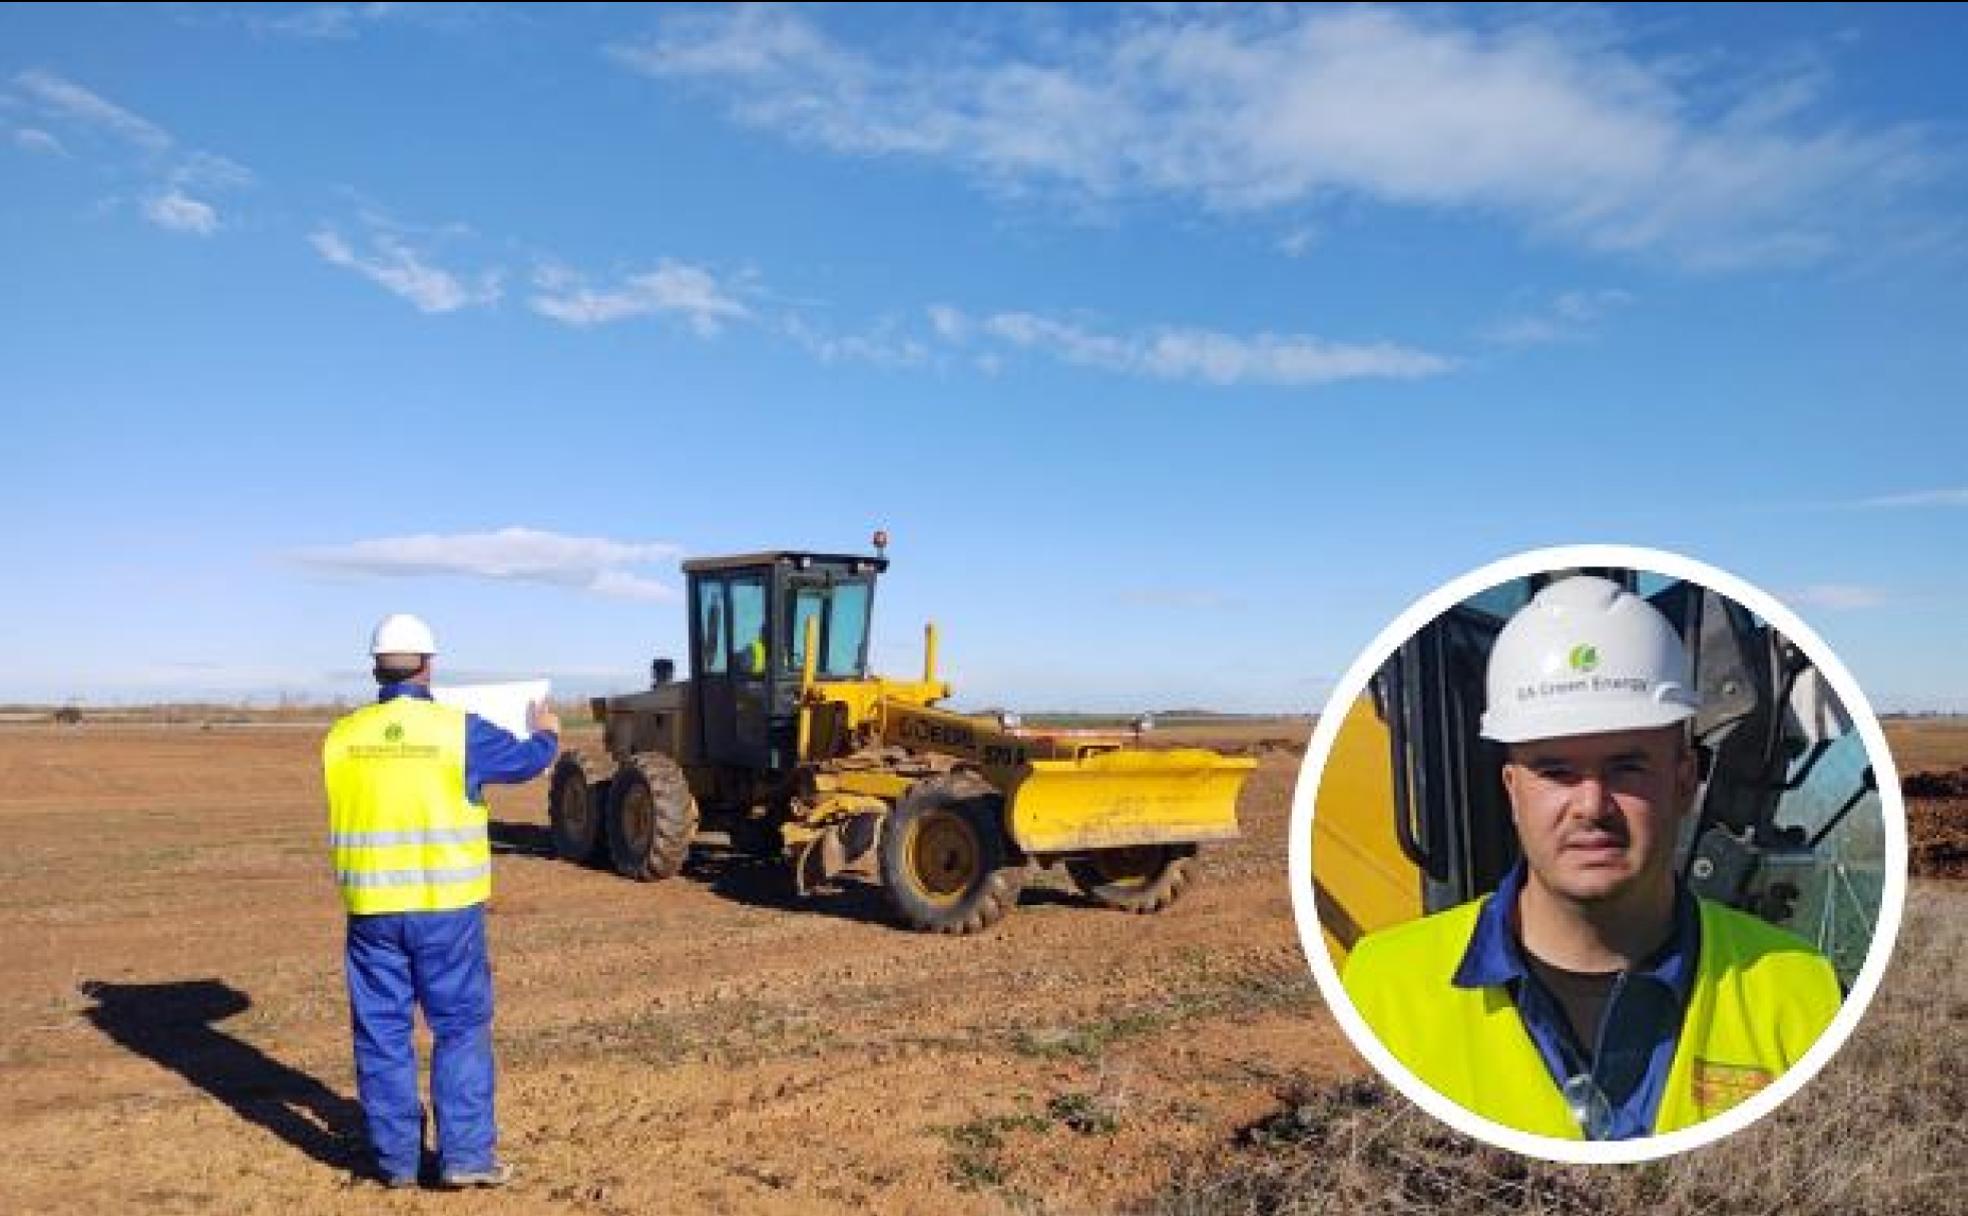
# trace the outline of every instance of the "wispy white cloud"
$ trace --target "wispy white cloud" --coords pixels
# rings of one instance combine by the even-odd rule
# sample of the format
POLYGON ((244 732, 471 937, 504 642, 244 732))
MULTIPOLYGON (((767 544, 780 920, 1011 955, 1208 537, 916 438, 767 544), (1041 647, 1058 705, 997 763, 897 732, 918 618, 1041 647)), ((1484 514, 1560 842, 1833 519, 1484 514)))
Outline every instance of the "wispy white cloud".
POLYGON ((188 153, 168 171, 168 178, 175 185, 211 190, 225 190, 242 188, 253 184, 257 178, 251 170, 228 158, 207 152, 195 150, 188 153))
POLYGON ((1410 9, 1260 9, 1172 7, 1124 11, 1097 29, 1050 29, 1021 45, 999 37, 877 53, 834 39, 809 12, 767 6, 667 12, 655 37, 607 48, 615 61, 651 76, 697 83, 725 100, 736 121, 846 154, 914 156, 949 164, 993 187, 1019 193, 1060 189, 1092 199, 1173 194, 1221 211, 1299 210, 1341 197, 1510 217, 1531 233, 1603 250, 1649 252, 1704 268, 1813 261, 1905 219, 1890 208, 1931 177, 1939 160, 1922 128, 1817 118, 1829 77, 1823 63, 1802 58, 1754 73, 1706 60, 1653 59, 1579 23, 1410 9))
POLYGON ((1554 300, 1552 308, 1553 314, 1568 322, 1583 324, 1596 321, 1610 311, 1631 304, 1635 296, 1622 289, 1608 288, 1583 291, 1576 290, 1562 293, 1554 300))
POLYGON ((414 26, 432 30, 456 30, 478 26, 502 12, 502 6, 450 2, 442 3, 321 3, 250 9, 239 6, 208 6, 214 19, 238 21, 257 34, 321 42, 349 42, 386 26, 414 26))
POLYGON ((859 362, 888 368, 919 367, 932 362, 933 351, 927 342, 904 331, 900 323, 891 318, 879 321, 864 331, 839 334, 829 332, 797 314, 789 313, 780 319, 780 330, 803 349, 823 363, 859 362))
MULTIPOLYGON (((1314 384, 1358 378, 1421 378, 1449 371, 1453 359, 1391 342, 1340 343, 1305 335, 1262 333, 1243 336, 1194 327, 1163 326, 1129 332, 1107 333, 1080 322, 1015 310, 974 316, 949 303, 930 304, 910 321, 893 315, 842 328, 816 319, 813 309, 789 308, 762 315, 751 301, 773 298, 751 272, 723 277, 705 266, 663 257, 652 270, 625 273, 604 286, 551 257, 536 264, 528 306, 533 312, 569 327, 588 328, 646 316, 674 317, 702 337, 713 337, 733 323, 753 323, 758 332, 789 341, 824 364, 859 363, 888 368, 949 367, 954 349, 970 346, 964 361, 989 375, 1001 371, 1006 353, 1032 350, 1065 362, 1146 377, 1214 383, 1314 384)), ((412 245, 407 228, 387 217, 371 216, 373 254, 364 257, 332 227, 316 231, 309 239, 324 260, 362 273, 432 313, 498 299, 498 273, 482 275, 476 288, 434 265, 412 245)))
POLYGON ((1631 304, 1635 297, 1623 289, 1568 290, 1556 296, 1547 304, 1537 309, 1512 316, 1488 328, 1483 335, 1484 340, 1496 345, 1517 346, 1537 345, 1574 340, 1588 335, 1596 324, 1608 314, 1631 304))
POLYGON ((671 600, 678 595, 673 587, 634 572, 633 567, 674 560, 682 551, 675 544, 570 536, 524 527, 509 527, 488 533, 428 534, 362 540, 340 545, 306 548, 294 554, 299 562, 318 569, 380 577, 404 577, 442 575, 550 584, 618 598, 671 600))
POLYGON ((873 67, 840 47, 805 20, 784 9, 749 4, 721 12, 698 10, 669 14, 663 35, 643 43, 617 43, 605 48, 612 59, 653 75, 748 78, 753 79, 811 76, 845 81, 867 78, 873 67))
POLYGON ((382 20, 401 10, 403 5, 388 3, 322 3, 289 8, 275 16, 255 17, 253 27, 269 33, 316 40, 346 40, 356 37, 363 26, 382 20))
POLYGON ((938 333, 974 334, 1007 349, 1039 352, 1063 362, 1147 378, 1227 385, 1238 384, 1313 385, 1353 379, 1418 379, 1442 374, 1454 368, 1454 359, 1390 342, 1341 343, 1301 334, 1231 334, 1198 327, 1162 326, 1131 332, 1108 332, 1080 322, 1025 311, 1007 311, 971 318, 945 305, 938 333))
POLYGON ((529 303, 534 312, 570 326, 587 327, 653 314, 675 315, 683 319, 699 336, 715 336, 728 323, 750 318, 753 312, 736 297, 736 288, 721 282, 708 268, 664 257, 653 270, 628 274, 612 287, 592 288, 583 275, 559 263, 544 263, 535 273, 536 292, 529 303))
POLYGON ((15 85, 47 110, 86 125, 106 131, 148 152, 161 153, 169 150, 175 142, 170 133, 152 121, 54 73, 34 69, 18 73, 14 78, 15 85))
POLYGON ((143 210, 146 218, 155 225, 170 231, 209 236, 219 228, 218 215, 212 206, 173 189, 163 194, 153 196, 145 201, 143 210))
POLYGON ((1891 494, 1864 499, 1852 505, 1868 508, 1968 507, 1968 487, 1961 487, 1891 494))
POLYGON ((499 271, 489 269, 467 277, 431 263, 429 255, 411 247, 404 239, 389 231, 373 231, 369 238, 370 252, 359 252, 333 228, 321 228, 307 238, 320 256, 331 264, 351 270, 407 300, 422 312, 434 314, 493 304, 502 296, 499 271))
POLYGON ((604 570, 597 573, 587 587, 591 592, 608 597, 667 602, 679 599, 677 590, 669 584, 620 570, 604 570))
POLYGON ((57 137, 46 131, 31 127, 22 127, 13 132, 13 141, 16 146, 30 151, 65 156, 70 155, 57 137))
POLYGON ((1278 250, 1286 256, 1292 258, 1302 258, 1317 244, 1318 234, 1316 230, 1308 226, 1302 226, 1291 229, 1276 241, 1278 250))
MULTIPOLYGON (((244 188, 256 180, 252 170, 227 157, 184 145, 163 126, 75 82, 45 70, 35 69, 17 73, 12 82, 47 120, 62 126, 91 151, 121 171, 149 181, 141 214, 154 225, 169 231, 210 235, 221 227, 219 211, 210 198, 216 193, 244 188), (107 148, 98 134, 110 136, 107 148)), ((35 150, 70 155, 66 146, 49 131, 24 127, 15 132, 15 143, 35 150)))
POLYGON ((1869 608, 1886 603, 1890 597, 1884 589, 1874 586, 1854 584, 1815 584, 1794 589, 1780 595, 1780 599, 1792 605, 1839 611, 1869 608))
POLYGON ((948 304, 932 304, 926 310, 926 315, 936 335, 944 340, 961 341, 968 335, 968 321, 962 311, 948 304))

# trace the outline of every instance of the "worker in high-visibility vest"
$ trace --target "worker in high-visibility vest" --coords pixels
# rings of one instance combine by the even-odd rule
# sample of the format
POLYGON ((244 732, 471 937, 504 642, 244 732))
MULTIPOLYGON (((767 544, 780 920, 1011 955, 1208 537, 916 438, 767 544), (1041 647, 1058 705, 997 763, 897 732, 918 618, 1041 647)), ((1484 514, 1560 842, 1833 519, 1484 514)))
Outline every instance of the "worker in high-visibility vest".
POLYGON ((491 891, 491 857, 484 783, 525 781, 543 771, 557 753, 560 720, 544 702, 528 708, 529 737, 522 739, 474 714, 433 702, 430 687, 435 640, 427 624, 415 617, 397 613, 378 623, 370 645, 379 700, 338 719, 322 745, 335 873, 348 915, 345 950, 357 1083, 379 1179, 392 1188, 417 1186, 423 1151, 424 1116, 413 1036, 414 1010, 420 1006, 433 1037, 431 1095, 436 1121, 437 1182, 450 1188, 497 1186, 511 1180, 511 1167, 497 1156, 492 1042, 493 989, 486 939, 485 906, 491 891))
POLYGON ((1523 857, 1489 897, 1363 937, 1347 958, 1343 985, 1358 1012, 1388 1050, 1420 1079, 1467 1110, 1511 1128, 1558 1138, 1627 1139, 1677 1130, 1718 1115, 1761 1089, 1798 1061, 1841 1008, 1841 988, 1828 961, 1804 941, 1752 916, 1694 896, 1674 875, 1678 833, 1699 787, 1689 723, 1698 705, 1686 650, 1669 622, 1650 604, 1606 579, 1577 575, 1549 584, 1504 626, 1491 652, 1481 733, 1507 749, 1502 775, 1523 857))

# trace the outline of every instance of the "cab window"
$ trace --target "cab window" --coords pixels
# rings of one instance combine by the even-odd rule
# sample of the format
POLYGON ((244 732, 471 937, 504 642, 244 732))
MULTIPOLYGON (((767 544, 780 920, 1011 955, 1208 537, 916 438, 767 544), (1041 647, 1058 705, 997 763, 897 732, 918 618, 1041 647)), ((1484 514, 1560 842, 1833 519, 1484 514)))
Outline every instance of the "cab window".
POLYGON ((762 676, 766 674, 768 643, 766 631, 766 593, 764 581, 757 577, 733 578, 729 584, 730 614, 730 652, 732 669, 738 674, 748 676, 762 676))
POLYGON ((787 597, 788 609, 782 617, 787 623, 788 633, 782 640, 782 653, 785 657, 784 667, 795 672, 802 668, 805 660, 805 643, 808 621, 820 621, 819 628, 824 639, 824 611, 826 599, 824 590, 816 587, 797 587, 790 590, 787 597))
POLYGON ((830 618, 824 631, 822 647, 822 667, 828 677, 845 679, 859 677, 862 650, 868 629, 870 585, 864 582, 838 584, 833 591, 830 618))
POLYGON ((782 641, 782 666, 789 671, 801 671, 805 660, 805 639, 808 620, 818 622, 819 654, 816 673, 822 679, 856 679, 862 677, 862 654, 867 630, 870 586, 864 582, 844 582, 826 586, 797 586, 789 590, 785 598, 787 632, 782 641))
POLYGON ((1490 588, 1464 601, 1462 606, 1499 620, 1507 620, 1528 603, 1532 593, 1530 579, 1516 579, 1490 588))
POLYGON ((725 582, 717 579, 702 579, 697 585, 699 624, 699 647, 697 670, 706 674, 721 674, 727 671, 727 645, 724 625, 727 613, 725 605, 725 582))

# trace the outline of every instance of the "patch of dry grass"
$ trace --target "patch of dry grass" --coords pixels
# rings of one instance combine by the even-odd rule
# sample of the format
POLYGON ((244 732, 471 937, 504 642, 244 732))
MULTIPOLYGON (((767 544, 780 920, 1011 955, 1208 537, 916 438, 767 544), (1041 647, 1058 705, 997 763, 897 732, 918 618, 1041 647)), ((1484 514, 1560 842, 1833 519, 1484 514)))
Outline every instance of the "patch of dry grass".
POLYGON ((1923 769, 1952 768, 1968 764, 1968 716, 1910 719, 1892 719, 1882 725, 1896 765, 1902 778, 1923 769))
POLYGON ((1827 1068, 1792 1101, 1748 1130, 1718 1144, 1661 1162, 1621 1167, 1572 1167, 1533 1162, 1484 1146, 1437 1123, 1374 1078, 1285 1094, 1279 1111, 1241 1132, 1234 1149, 1179 1167, 1170 1186, 1142 1210, 1161 1216, 1345 1213, 1532 1213, 1550 1216, 1668 1216, 1712 1212, 1839 1216, 1860 1211, 1925 1215, 1968 1211, 1968 887, 1920 886, 1912 893, 1895 960, 1861 1026, 1827 1068))

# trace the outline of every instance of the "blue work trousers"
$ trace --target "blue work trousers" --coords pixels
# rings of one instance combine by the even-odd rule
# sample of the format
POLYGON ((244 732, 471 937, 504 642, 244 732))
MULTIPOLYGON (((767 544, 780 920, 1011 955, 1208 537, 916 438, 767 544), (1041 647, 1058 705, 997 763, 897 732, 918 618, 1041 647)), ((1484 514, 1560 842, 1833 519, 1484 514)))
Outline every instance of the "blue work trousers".
POLYGON ((447 1173, 491 1168, 496 1155, 495 1074, 491 1038, 493 987, 486 942, 484 904, 451 911, 349 916, 347 924, 346 963, 358 1090, 377 1166, 386 1177, 414 1177, 418 1174, 423 1140, 424 1109, 419 1097, 419 1069, 414 1040, 414 1008, 420 1005, 433 1039, 431 1098, 435 1109, 439 1168, 447 1173))

